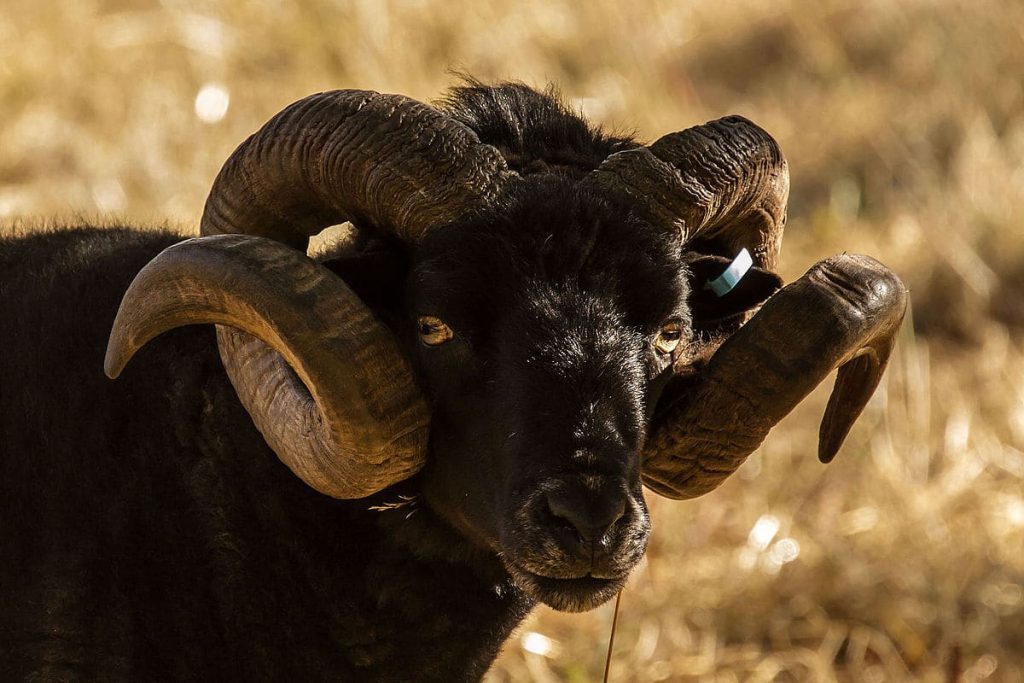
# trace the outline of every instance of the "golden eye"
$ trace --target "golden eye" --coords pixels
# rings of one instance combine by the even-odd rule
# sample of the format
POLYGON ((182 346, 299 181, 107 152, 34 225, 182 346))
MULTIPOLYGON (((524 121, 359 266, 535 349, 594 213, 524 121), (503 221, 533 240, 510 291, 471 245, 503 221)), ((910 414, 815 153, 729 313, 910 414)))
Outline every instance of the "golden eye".
POLYGON ((417 322, 419 336, 421 341, 428 346, 436 346, 444 343, 450 340, 454 334, 450 327, 437 317, 431 316, 420 316, 417 322))
POLYGON ((655 346, 658 352, 665 354, 670 354, 677 348, 682 338, 682 326, 677 322, 673 321, 663 325, 658 334, 655 340, 655 346))

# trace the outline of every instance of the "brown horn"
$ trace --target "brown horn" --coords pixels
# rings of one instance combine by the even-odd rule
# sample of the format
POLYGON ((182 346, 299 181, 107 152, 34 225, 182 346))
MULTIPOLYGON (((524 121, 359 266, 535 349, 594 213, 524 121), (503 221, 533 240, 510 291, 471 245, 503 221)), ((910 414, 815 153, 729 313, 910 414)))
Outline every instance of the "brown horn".
POLYGON ((801 278, 770 298, 752 319, 719 348, 698 380, 657 410, 645 448, 642 475, 647 487, 670 498, 691 498, 713 490, 758 447, 770 429, 838 366, 838 377, 821 425, 818 457, 829 463, 877 386, 884 371, 907 305, 907 294, 900 279, 880 263, 866 256, 840 255, 818 263, 801 278))
POLYGON ((450 223, 492 201, 512 174, 495 147, 481 143, 472 130, 430 106, 400 95, 387 95, 365 91, 342 90, 316 94, 297 101, 276 115, 234 151, 215 179, 201 221, 201 235, 236 233, 267 237, 306 250, 307 238, 334 224, 351 221, 360 228, 377 228, 415 244, 429 228, 450 223))
MULTIPOLYGON (((268 238, 299 250, 285 253, 264 244, 226 249, 219 243, 208 252, 196 247, 170 254, 147 277, 143 291, 161 292, 152 305, 141 295, 122 305, 125 330, 157 330, 193 322, 215 322, 222 361, 243 404, 280 459, 314 488, 331 496, 348 498, 368 495, 410 475, 424 465, 428 430, 425 405, 395 341, 335 275, 305 257, 308 237, 331 225, 350 220, 360 228, 381 230, 414 244, 431 228, 453 222, 489 204, 513 176, 498 151, 480 142, 473 131, 431 107, 402 96, 360 91, 336 91, 312 95, 285 108, 235 150, 219 173, 207 201, 201 225, 201 237, 235 233, 268 238), (207 274, 186 263, 192 256, 222 271, 207 274), (265 275, 245 274, 245 268, 231 265, 229 256, 265 275), (196 299, 195 290, 210 287, 209 299, 196 299), (178 279, 195 284, 183 289, 178 279), (173 309, 177 316, 161 317, 173 309)), ((111 372, 118 371, 116 359, 131 357, 111 336, 111 372)), ((158 332, 131 333, 139 346, 158 332)))
MULTIPOLYGON (((201 224, 201 235, 235 233, 264 236, 306 251, 308 237, 331 225, 349 220, 357 227, 386 231, 409 243, 417 243, 429 229, 455 221, 491 202, 512 175, 498 150, 481 142, 473 131, 430 106, 403 96, 361 91, 335 91, 313 95, 288 106, 237 148, 217 176, 207 201, 201 224)), ((303 394, 274 350, 239 330, 218 326, 217 335, 222 360, 237 393, 258 425, 294 420, 281 407, 302 404, 291 396, 303 394), (275 406, 261 398, 272 386, 288 399, 275 406)), ((392 428, 405 434, 416 425, 422 427, 419 453, 407 452, 408 463, 401 467, 382 468, 381 476, 366 475, 375 484, 362 487, 367 494, 399 481, 422 467, 426 456, 426 423, 404 422, 405 416, 394 414, 392 428)), ((321 357, 322 361, 364 378, 367 384, 392 391, 414 390, 411 379, 391 383, 373 373, 384 368, 368 351, 360 357, 343 354, 321 357)), ((319 451, 319 438, 309 445, 300 445, 292 438, 270 444, 283 460, 299 460, 319 451)), ((362 449, 334 452, 333 457, 377 462, 385 454, 362 449)), ((314 392, 326 400, 356 400, 353 396, 333 396, 341 387, 325 383, 314 392)), ((350 427, 341 413, 326 429, 339 434, 350 427)), ((403 406, 412 399, 396 395, 389 402, 403 406)), ((353 342, 369 351, 371 343, 353 342)))
POLYGON ((393 336, 338 277, 293 249, 264 238, 226 235, 192 239, 165 249, 138 274, 124 296, 110 335, 104 367, 109 377, 117 377, 135 352, 156 335, 182 325, 215 323, 246 331, 247 335, 234 335, 223 357, 229 372, 246 384, 236 387, 240 398, 270 446, 291 470, 314 489, 337 498, 361 498, 415 473, 424 463, 428 430, 428 411, 412 380, 412 371, 393 336))
POLYGON ((767 132, 743 117, 731 116, 664 136, 651 145, 610 155, 585 181, 603 193, 620 198, 644 219, 678 233, 682 242, 695 252, 732 257, 743 247, 749 250, 757 267, 773 270, 777 262, 785 222, 789 187, 788 166, 776 142, 767 132))

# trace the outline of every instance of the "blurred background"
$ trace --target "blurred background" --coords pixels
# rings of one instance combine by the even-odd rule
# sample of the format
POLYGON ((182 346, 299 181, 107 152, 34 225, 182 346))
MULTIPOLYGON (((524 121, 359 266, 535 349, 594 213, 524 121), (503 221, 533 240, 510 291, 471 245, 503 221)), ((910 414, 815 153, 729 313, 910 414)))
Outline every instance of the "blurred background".
MULTIPOLYGON (((4 0, 0 6, 0 234, 80 221, 173 227, 194 234, 213 175, 233 148, 267 118, 295 99, 326 88, 364 88, 434 99, 464 71, 486 80, 515 79, 539 86, 555 82, 572 105, 611 129, 637 132, 646 139, 735 112, 753 119, 777 137, 791 164, 792 196, 781 270, 788 281, 825 256, 844 250, 875 255, 903 276, 914 302, 886 379, 834 464, 826 468, 815 461, 817 426, 830 387, 822 387, 777 428, 730 482, 699 500, 675 503, 649 494, 655 530, 647 557, 623 594, 611 674, 613 681, 1024 681, 1024 386, 1024 4, 1018 0, 633 0, 545 1, 457 0, 4 0)), ((595 681, 602 676, 612 606, 568 616, 541 607, 509 642, 488 681, 595 681)))

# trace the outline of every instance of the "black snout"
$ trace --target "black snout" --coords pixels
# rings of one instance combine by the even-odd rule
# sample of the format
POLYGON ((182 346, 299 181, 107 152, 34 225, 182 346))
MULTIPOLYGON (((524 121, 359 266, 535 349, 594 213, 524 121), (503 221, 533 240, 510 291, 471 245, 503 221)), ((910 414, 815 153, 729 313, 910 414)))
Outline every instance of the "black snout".
POLYGON ((607 545, 609 533, 624 516, 627 508, 627 499, 625 493, 608 493, 598 496, 589 495, 585 492, 577 490, 564 490, 547 494, 547 506, 552 515, 563 523, 572 536, 564 540, 568 546, 578 545, 590 548, 593 544, 607 545))
POLYGON ((575 611, 591 608, 614 596, 644 553, 649 533, 649 519, 638 481, 628 477, 594 473, 592 467, 590 472, 569 474, 528 484, 534 490, 510 517, 517 523, 507 527, 502 541, 506 566, 521 585, 536 598, 557 609, 575 611))

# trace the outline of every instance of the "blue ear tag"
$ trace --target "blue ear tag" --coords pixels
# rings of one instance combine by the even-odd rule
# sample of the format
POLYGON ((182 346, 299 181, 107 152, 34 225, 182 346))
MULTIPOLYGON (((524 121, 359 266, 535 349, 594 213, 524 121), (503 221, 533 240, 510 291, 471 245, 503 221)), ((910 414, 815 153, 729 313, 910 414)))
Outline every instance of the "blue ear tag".
POLYGON ((705 285, 705 289, 711 289, 718 297, 722 297, 732 291, 738 283, 749 270, 752 265, 752 258, 747 249, 743 248, 721 275, 713 280, 709 280, 705 285))

